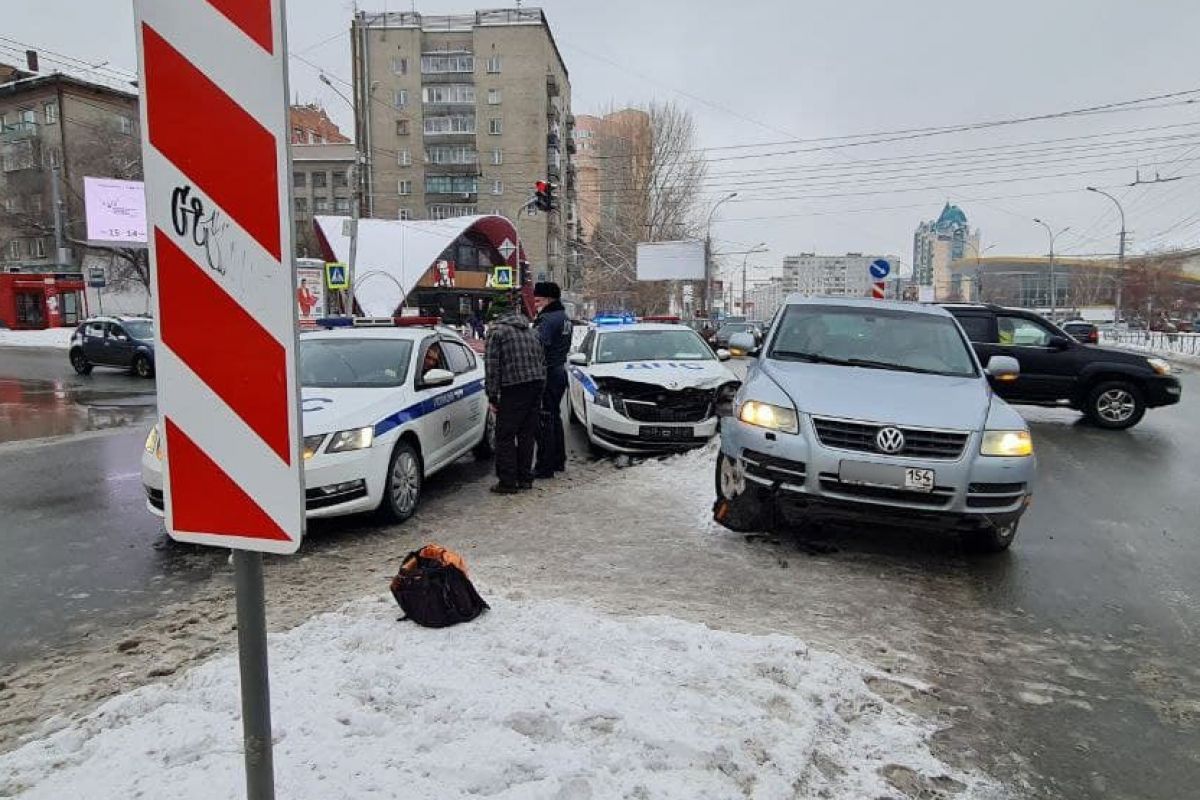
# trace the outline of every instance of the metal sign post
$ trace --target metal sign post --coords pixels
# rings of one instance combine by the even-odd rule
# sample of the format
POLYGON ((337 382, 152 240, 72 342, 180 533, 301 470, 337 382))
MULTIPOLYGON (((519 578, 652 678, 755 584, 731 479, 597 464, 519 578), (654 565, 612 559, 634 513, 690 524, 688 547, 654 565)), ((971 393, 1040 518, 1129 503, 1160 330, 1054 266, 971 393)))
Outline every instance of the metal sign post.
POLYGON ((289 554, 298 550, 304 531, 304 493, 298 382, 296 378, 298 299, 293 254, 284 0, 135 0, 147 221, 153 306, 159 329, 157 397, 163 456, 165 526, 173 540, 234 550, 246 779, 248 800, 274 799, 266 635, 261 552, 289 554), (209 334, 215 324, 224 334, 215 339, 209 334))

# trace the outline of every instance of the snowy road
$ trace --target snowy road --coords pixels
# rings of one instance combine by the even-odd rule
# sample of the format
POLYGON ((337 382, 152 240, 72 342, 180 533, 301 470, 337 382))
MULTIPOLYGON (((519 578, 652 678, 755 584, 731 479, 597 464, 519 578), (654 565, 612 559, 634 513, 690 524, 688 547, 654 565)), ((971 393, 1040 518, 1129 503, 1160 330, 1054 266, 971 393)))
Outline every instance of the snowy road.
MULTIPOLYGON (((400 555, 422 541, 435 540, 465 553, 485 596, 499 604, 569 599, 617 615, 666 615, 737 633, 783 633, 906 679, 872 678, 867 684, 877 698, 938 725, 932 753, 956 769, 979 769, 1035 797, 1179 798, 1200 784, 1196 742, 1200 737, 1200 663, 1197 633, 1200 555, 1194 546, 1195 476, 1200 473, 1200 379, 1188 372, 1181 406, 1151 412, 1141 427, 1116 435, 1081 426, 1071 412, 1030 411, 1042 466, 1037 498, 1012 553, 997 559, 973 560, 952 540, 881 529, 741 537, 716 528, 707 520, 712 494, 711 453, 620 469, 607 462, 573 464, 566 480, 511 500, 490 496, 479 468, 465 463, 455 490, 434 493, 412 524, 396 529, 327 527, 312 537, 299 557, 268 561, 268 619, 275 629, 287 629, 344 603, 381 595, 400 555)), ((206 577, 169 596, 156 617, 113 627, 98 614, 86 639, 25 659, 0 677, 0 751, 44 727, 55 712, 90 710, 98 700, 184 670, 233 644, 230 568, 205 554, 206 577)), ((3 461, 10 480, 33 462, 10 455, 3 461)), ((915 798, 923 789, 909 783, 901 795, 915 798)))

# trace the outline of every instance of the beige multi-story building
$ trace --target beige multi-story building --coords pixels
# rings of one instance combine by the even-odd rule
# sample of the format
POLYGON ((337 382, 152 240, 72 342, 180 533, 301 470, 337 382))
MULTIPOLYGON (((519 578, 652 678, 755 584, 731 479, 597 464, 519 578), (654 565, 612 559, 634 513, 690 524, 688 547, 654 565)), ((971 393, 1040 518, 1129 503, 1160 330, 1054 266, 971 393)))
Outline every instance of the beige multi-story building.
POLYGON ((4 73, 9 79, 0 84, 0 264, 6 270, 78 270, 83 249, 73 243, 86 240, 83 181, 84 176, 138 178, 141 174, 138 99, 136 93, 59 73, 34 74, 9 67, 4 73), (63 244, 61 252, 56 252, 54 196, 56 179, 61 212, 58 233, 63 244))
POLYGON ((914 282, 919 286, 933 287, 936 300, 948 300, 955 291, 951 285, 951 264, 966 257, 979 255, 980 231, 969 227, 966 216, 960 208, 947 202, 937 220, 922 222, 914 233, 913 266, 914 282))
POLYGON ((602 116, 578 115, 573 135, 577 154, 575 158, 578 174, 576 197, 579 225, 579 238, 588 241, 607 216, 610 225, 623 201, 628 200, 645 181, 651 143, 650 115, 641 109, 623 109, 602 116))
POLYGON ((350 216, 354 193, 351 181, 351 171, 355 156, 355 145, 351 143, 323 144, 295 144, 291 146, 293 172, 292 181, 294 222, 297 230, 296 243, 296 256, 319 257, 321 252, 316 241, 312 219, 314 215, 331 215, 350 216))
POLYGON ((570 158, 572 118, 568 72, 543 13, 539 8, 515 8, 442 16, 405 12, 357 13, 352 26, 355 97, 358 110, 356 135, 366 158, 363 216, 398 219, 439 219, 497 212, 515 221, 534 277, 545 275, 569 287, 575 280, 567 249, 573 219, 574 171, 570 158), (539 179, 557 184, 558 211, 529 213, 524 210, 539 179))

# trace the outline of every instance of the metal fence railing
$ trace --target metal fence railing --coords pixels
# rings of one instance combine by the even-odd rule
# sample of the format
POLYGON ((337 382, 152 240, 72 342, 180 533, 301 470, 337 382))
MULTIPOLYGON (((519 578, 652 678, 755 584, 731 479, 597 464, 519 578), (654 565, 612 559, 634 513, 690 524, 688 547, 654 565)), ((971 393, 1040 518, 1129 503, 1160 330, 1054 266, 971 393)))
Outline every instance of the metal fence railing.
POLYGON ((1194 356, 1200 356, 1200 334, 1194 333, 1174 333, 1139 331, 1114 332, 1107 331, 1103 333, 1103 341, 1118 344, 1131 345, 1136 347, 1194 356))

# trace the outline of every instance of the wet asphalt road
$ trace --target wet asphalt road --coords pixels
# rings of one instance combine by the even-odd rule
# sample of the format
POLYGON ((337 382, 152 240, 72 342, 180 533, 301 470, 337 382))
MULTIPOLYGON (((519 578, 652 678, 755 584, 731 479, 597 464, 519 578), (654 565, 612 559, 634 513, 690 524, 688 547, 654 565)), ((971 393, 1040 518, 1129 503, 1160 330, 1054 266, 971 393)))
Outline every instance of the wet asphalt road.
MULTIPOLYGON (((1093 429, 1068 410, 1023 409, 1035 433, 1040 469, 1035 501, 1011 553, 995 558, 974 559, 947 575, 948 556, 935 549, 923 555, 908 537, 862 542, 860 549, 882 568, 912 569, 915 561, 927 560, 931 594, 961 587, 964 567, 969 573, 969 591, 955 597, 966 627, 974 614, 1015 613, 1027 630, 1061 644, 1061 652, 1030 653, 1030 660, 1052 658, 1089 665, 1097 691, 1087 712, 1059 703, 1041 708, 1035 700, 1009 720, 1021 756, 1065 797, 1186 797, 1200 782, 1200 701, 1195 694, 1200 656, 1200 548, 1196 544, 1200 458, 1200 372, 1181 373, 1185 398, 1179 406, 1150 411, 1142 425, 1118 434, 1093 429), (1118 763, 1122 766, 1100 777, 1097 765, 1118 763), (1072 651, 1085 638, 1093 652, 1072 651)), ((21 661, 99 628, 117 626, 152 615, 160 603, 184 599, 192 588, 202 586, 225 554, 167 544, 158 521, 145 513, 138 474, 139 454, 148 421, 147 385, 119 373, 74 377, 60 354, 0 352, 0 439, 19 439, 118 426, 118 433, 82 433, 46 443, 0 443, 0 553, 0 663, 21 661)), ((488 469, 472 464, 454 471, 460 479, 487 480, 488 469)), ((993 670, 1017 669, 1004 659, 979 655, 993 670)))

